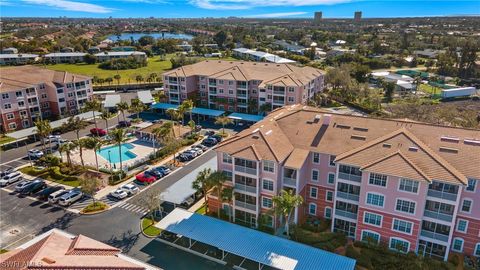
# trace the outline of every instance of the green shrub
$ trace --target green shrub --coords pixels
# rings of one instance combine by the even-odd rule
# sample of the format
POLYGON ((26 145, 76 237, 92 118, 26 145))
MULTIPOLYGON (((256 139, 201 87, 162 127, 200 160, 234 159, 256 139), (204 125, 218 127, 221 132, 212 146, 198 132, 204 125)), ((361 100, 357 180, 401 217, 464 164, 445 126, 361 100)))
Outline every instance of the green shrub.
POLYGON ((48 169, 48 168, 43 169, 45 170, 37 170, 33 167, 32 166, 28 166, 28 167, 21 168, 20 171, 25 174, 33 176, 39 176, 44 174, 47 173, 48 169))
POLYGON ((55 166, 59 166, 61 162, 60 158, 50 154, 43 156, 38 160, 39 163, 49 167, 55 166))
POLYGON ((109 206, 102 202, 98 202, 92 203, 90 204, 83 209, 82 212, 87 213, 92 212, 99 211, 109 208, 107 207, 109 206))
POLYGON ((459 256, 457 254, 453 254, 452 257, 451 255, 448 261, 453 264, 453 265, 458 266, 460 262, 459 256))
POLYGON ((360 258, 361 254, 357 251, 355 249, 352 245, 348 245, 346 249, 346 254, 344 254, 348 257, 358 260, 360 258))

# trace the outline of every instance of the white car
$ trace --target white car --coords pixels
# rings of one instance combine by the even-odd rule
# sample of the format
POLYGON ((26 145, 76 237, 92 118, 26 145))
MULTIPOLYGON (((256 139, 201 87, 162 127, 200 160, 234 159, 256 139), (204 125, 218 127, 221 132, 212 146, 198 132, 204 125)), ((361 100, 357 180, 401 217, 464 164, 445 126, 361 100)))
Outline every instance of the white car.
POLYGON ((5 186, 15 182, 23 178, 21 173, 17 171, 18 172, 12 172, 3 177, 0 181, 0 186, 5 186))
POLYGON ((49 195, 48 200, 48 202, 52 204, 56 203, 59 199, 61 197, 66 194, 70 192, 70 190, 59 190, 49 195))
POLYGON ((195 151, 196 151, 197 155, 199 155, 203 154, 203 149, 199 148, 201 147, 193 146, 191 149, 195 151))
POLYGON ((32 149, 28 151, 28 156, 31 158, 36 159, 40 158, 45 154, 41 151, 36 149, 32 149))
POLYGON ((12 167, 10 167, 0 172, 0 178, 2 178, 11 173, 15 171, 16 171, 16 169, 12 167))
POLYGON ((46 142, 58 142, 61 138, 61 136, 59 135, 49 135, 46 140, 46 142))
POLYGON ((25 180, 23 181, 22 181, 15 186, 15 191, 18 192, 19 192, 26 186, 28 185, 33 181, 25 180))
POLYGON ((64 206, 68 206, 79 200, 83 197, 83 193, 81 191, 77 190, 71 190, 71 191, 67 193, 60 197, 58 201, 59 205, 64 206))
POLYGON ((199 154, 196 150, 190 149, 183 152, 186 153, 190 153, 194 158, 198 156, 199 154))
POLYGON ((128 193, 124 190, 122 188, 118 188, 118 189, 110 193, 110 197, 111 196, 116 199, 121 200, 127 197, 128 197, 128 193))
POLYGON ((139 192, 139 188, 135 185, 130 183, 131 184, 126 184, 121 187, 121 189, 128 193, 128 195, 133 195, 139 192))

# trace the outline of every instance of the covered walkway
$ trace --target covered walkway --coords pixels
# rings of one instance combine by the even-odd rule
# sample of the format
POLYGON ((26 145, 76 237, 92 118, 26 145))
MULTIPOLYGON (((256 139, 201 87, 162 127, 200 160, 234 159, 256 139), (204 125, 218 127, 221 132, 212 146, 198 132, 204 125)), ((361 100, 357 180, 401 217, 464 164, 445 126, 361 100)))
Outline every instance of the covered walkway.
POLYGON ((237 112, 230 114, 228 117, 235 120, 240 120, 252 122, 257 122, 263 120, 264 116, 258 115, 247 114, 241 113, 235 113, 237 112))
POLYGON ((166 103, 156 103, 152 105, 151 108, 156 109, 168 110, 169 109, 177 109, 179 105, 172 104, 166 103))
POLYGON ((275 236, 210 217, 190 212, 177 207, 154 226, 164 230, 157 240, 216 261, 246 269, 269 269, 302 270, 320 269, 327 270, 339 269, 346 270, 354 270, 356 261, 352 259, 275 236))
POLYGON ((223 115, 225 112, 226 111, 218 110, 204 108, 200 108, 196 107, 192 109, 192 113, 195 114, 203 115, 208 116, 217 117, 223 115))

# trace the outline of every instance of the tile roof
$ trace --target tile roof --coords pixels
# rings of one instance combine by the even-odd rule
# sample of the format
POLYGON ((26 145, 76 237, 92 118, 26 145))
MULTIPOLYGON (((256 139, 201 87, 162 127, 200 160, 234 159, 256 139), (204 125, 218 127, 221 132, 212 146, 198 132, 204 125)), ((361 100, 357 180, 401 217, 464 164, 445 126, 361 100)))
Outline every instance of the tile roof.
POLYGON ((0 92, 7 92, 36 86, 43 83, 59 83, 63 84, 72 82, 84 81, 91 78, 89 76, 74 74, 64 71, 56 71, 43 68, 36 66, 27 65, 23 66, 2 68, 0 74, 0 92))
POLYGON ((217 147, 217 151, 230 153, 237 153, 233 156, 250 159, 255 157, 239 150, 243 149, 248 146, 254 146, 260 156, 257 160, 274 160, 291 164, 295 156, 302 158, 297 149, 335 155, 338 162, 357 166, 363 169, 381 172, 393 175, 428 181, 438 180, 461 184, 467 184, 467 177, 480 178, 480 130, 441 126, 424 123, 402 120, 383 119, 337 114, 332 114, 321 109, 298 105, 294 105, 281 108, 274 111, 263 120, 223 142, 217 147))

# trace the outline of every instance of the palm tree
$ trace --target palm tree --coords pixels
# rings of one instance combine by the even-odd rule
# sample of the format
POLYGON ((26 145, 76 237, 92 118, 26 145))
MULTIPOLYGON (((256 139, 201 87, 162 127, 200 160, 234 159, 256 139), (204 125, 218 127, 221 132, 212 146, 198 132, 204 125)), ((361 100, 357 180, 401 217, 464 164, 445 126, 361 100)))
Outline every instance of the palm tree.
POLYGON ((229 221, 232 222, 232 213, 230 212, 232 209, 232 203, 234 194, 233 189, 232 187, 225 187, 222 189, 221 198, 221 202, 226 202, 229 204, 230 208, 230 209, 228 213, 229 217, 229 221))
MULTIPOLYGON (((178 122, 178 121, 181 117, 181 113, 177 110, 171 108, 166 111, 167 116, 168 114, 172 120, 173 121, 178 122)), ((181 132, 181 125, 177 125, 179 126, 179 131, 178 135, 180 136, 181 132)))
POLYGON ((187 113, 187 109, 184 105, 183 107, 183 102, 177 109, 179 120, 181 119, 181 124, 184 125, 184 118, 186 111, 187 113))
POLYGON ((109 134, 113 142, 117 145, 119 149, 120 165, 120 170, 123 170, 123 166, 122 159, 121 151, 122 143, 123 143, 127 140, 126 133, 124 129, 119 129, 117 128, 110 132, 110 134, 109 134))
POLYGON ((292 213, 295 208, 303 204, 303 199, 301 196, 293 194, 292 190, 288 191, 282 190, 280 195, 275 195, 272 199, 274 206, 274 211, 276 215, 282 218, 285 222, 285 229, 288 237, 289 235, 289 228, 290 218, 292 213))
POLYGON ((136 98, 131 100, 131 104, 129 108, 131 113, 136 113, 136 117, 138 120, 139 116, 139 113, 145 110, 146 109, 146 105, 141 102, 138 98, 136 98))
POLYGON ((108 130, 109 124, 108 126, 108 121, 112 116, 113 118, 113 114, 109 112, 111 111, 105 110, 102 111, 101 119, 104 120, 106 125, 106 130, 108 134, 108 130))
POLYGON ((188 99, 186 100, 184 100, 180 106, 184 111, 189 113, 189 120, 192 120, 192 110, 194 106, 194 102, 192 100, 188 99))
POLYGON ((195 121, 191 120, 187 123, 191 130, 191 134, 193 134, 195 131, 196 124, 195 121))
POLYGON ((100 138, 96 137, 92 137, 84 139, 84 144, 85 148, 89 149, 94 151, 95 156, 96 166, 97 171, 99 171, 98 156, 97 151, 99 151, 104 143, 100 138))
POLYGON ((117 81, 117 86, 119 86, 121 78, 121 75, 119 74, 115 74, 113 78, 117 81))
POLYGON ((122 101, 117 104, 116 105, 117 109, 122 113, 123 119, 125 121, 126 121, 125 114, 125 110, 126 112, 129 108, 129 106, 127 102, 123 101, 122 101))
POLYGON ((81 130, 88 126, 88 122, 78 117, 73 117, 73 116, 69 118, 67 122, 63 124, 63 128, 69 130, 74 130, 76 134, 77 140, 76 144, 79 148, 79 152, 82 166, 84 167, 83 154, 83 146, 81 142, 80 141, 80 134, 79 134, 81 130))
POLYGON ((195 180, 194 180, 192 184, 192 188, 196 190, 198 192, 203 192, 204 196, 206 211, 207 213, 208 211, 207 195, 208 191, 212 188, 212 185, 210 181, 211 170, 210 168, 206 168, 201 171, 198 174, 195 180))
POLYGON ((67 157, 67 163, 71 168, 71 156, 70 156, 72 151, 76 148, 76 146, 75 144, 71 142, 66 142, 68 143, 61 144, 59 148, 59 152, 61 153, 65 153, 67 157))
POLYGON ((45 120, 37 119, 34 124, 35 124, 37 132, 37 133, 39 136, 43 146, 43 151, 47 150, 46 149, 45 142, 45 138, 46 138, 51 134, 52 130, 52 128, 49 121, 47 120, 45 120))
POLYGON ((137 82, 138 83, 144 81, 144 79, 142 75, 137 75, 135 78, 135 79, 137 82))
POLYGON ((101 103, 96 98, 92 98, 91 100, 86 102, 85 105, 84 110, 88 112, 88 111, 92 111, 93 113, 93 117, 95 128, 98 128, 97 125, 96 119, 95 112, 99 111, 101 108, 101 103))
POLYGON ((159 91, 154 94, 154 98, 157 102, 161 102, 165 100, 167 97, 166 93, 164 92, 166 91, 161 90, 159 91))
MULTIPOLYGON (((217 197, 221 204, 222 201, 223 187, 223 185, 228 179, 227 175, 222 171, 216 171, 212 173, 211 173, 208 180, 209 183, 216 188, 217 193, 217 197)), ((220 218, 220 208, 217 212, 218 218, 220 218)))
POLYGON ((215 123, 215 124, 220 125, 222 125, 222 133, 225 134, 225 125, 232 124, 233 122, 234 121, 230 118, 226 116, 220 116, 216 118, 215 123))

